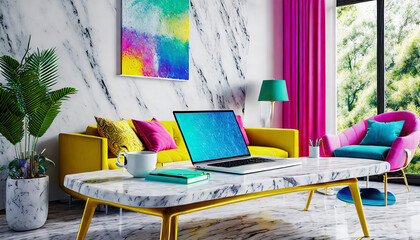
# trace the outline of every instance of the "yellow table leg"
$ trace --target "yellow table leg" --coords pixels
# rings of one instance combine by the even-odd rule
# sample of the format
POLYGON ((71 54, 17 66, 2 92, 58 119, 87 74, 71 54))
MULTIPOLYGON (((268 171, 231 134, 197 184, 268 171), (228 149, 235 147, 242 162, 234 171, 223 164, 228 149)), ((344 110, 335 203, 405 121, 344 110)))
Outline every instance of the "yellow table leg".
POLYGON ((358 180, 356 179, 352 179, 354 180, 353 183, 349 184, 349 187, 351 191, 352 197, 356 208, 360 223, 362 227, 364 235, 364 237, 369 237, 369 235, 366 220, 364 214, 362 202, 358 185, 358 180))
POLYGON ((82 219, 77 237, 77 240, 83 240, 85 237, 87 232, 92 218, 94 214, 96 208, 98 204, 98 202, 92 199, 88 198, 86 204, 82 219))
POLYGON ((388 179, 387 174, 386 172, 384 175, 384 206, 387 206, 387 183, 388 179))
POLYGON ((368 188, 369 180, 369 176, 367 176, 366 179, 366 188, 368 188))
POLYGON ((170 227, 170 240, 175 240, 177 239, 178 223, 178 216, 174 216, 171 218, 170 227))
POLYGON ((163 214, 162 219, 161 229, 160 240, 171 240, 170 235, 171 237, 171 224, 172 216, 169 214, 163 214))
POLYGON ((313 193, 317 189, 325 187, 329 187, 349 185, 359 218, 365 237, 369 236, 360 196, 357 179, 353 178, 354 179, 339 180, 339 181, 316 184, 279 189, 253 193, 206 201, 172 207, 158 208, 152 208, 134 207, 92 198, 88 198, 77 238, 78 239, 84 239, 86 234, 95 209, 98 204, 107 204, 111 206, 118 207, 137 212, 157 216, 162 217, 162 222, 160 239, 165 240, 177 240, 178 220, 178 216, 184 214, 190 213, 225 205, 254 199, 288 193, 303 191, 309 191, 307 206, 305 210, 309 207, 313 193))
POLYGON ((305 211, 307 211, 310 205, 311 201, 314 191, 315 190, 310 190, 308 196, 308 198, 306 206, 304 210, 305 211))

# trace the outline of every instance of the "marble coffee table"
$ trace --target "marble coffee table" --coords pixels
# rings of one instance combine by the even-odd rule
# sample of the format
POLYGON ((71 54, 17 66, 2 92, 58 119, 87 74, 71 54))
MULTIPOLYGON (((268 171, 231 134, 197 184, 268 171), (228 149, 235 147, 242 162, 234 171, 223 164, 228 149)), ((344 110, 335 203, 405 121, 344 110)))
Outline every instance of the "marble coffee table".
POLYGON ((87 201, 77 239, 84 239, 97 204, 106 204, 146 214, 162 217, 161 239, 177 239, 178 215, 185 214, 233 203, 269 196, 300 191, 309 191, 309 197, 305 210, 308 210, 313 191, 319 188, 337 186, 349 186, 354 200, 358 216, 365 236, 369 236, 360 196, 357 178, 372 175, 382 174, 390 170, 390 166, 387 162, 374 160, 350 158, 296 158, 296 161, 303 161, 302 165, 250 174, 242 175, 214 172, 210 172, 211 176, 209 181, 186 185, 178 184, 145 181, 144 178, 134 178, 128 173, 122 170, 107 170, 67 175, 65 177, 64 186, 73 191, 87 197, 87 201))

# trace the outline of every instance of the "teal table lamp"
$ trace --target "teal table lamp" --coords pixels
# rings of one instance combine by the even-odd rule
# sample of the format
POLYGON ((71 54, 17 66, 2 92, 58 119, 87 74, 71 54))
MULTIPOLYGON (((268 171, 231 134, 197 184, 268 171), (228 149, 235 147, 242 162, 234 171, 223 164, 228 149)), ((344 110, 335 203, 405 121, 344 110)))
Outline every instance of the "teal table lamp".
POLYGON ((259 96, 258 101, 269 101, 271 102, 270 115, 270 128, 273 117, 274 113, 274 102, 277 101, 289 101, 286 84, 285 80, 263 80, 259 96))

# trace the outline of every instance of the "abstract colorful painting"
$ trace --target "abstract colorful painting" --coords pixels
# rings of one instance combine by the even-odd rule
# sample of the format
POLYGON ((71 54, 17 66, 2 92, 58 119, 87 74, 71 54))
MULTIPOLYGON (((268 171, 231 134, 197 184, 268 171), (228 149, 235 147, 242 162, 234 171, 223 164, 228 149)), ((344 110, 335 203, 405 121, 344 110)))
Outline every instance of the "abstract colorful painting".
POLYGON ((158 78, 164 78, 185 80, 189 80, 189 0, 122 0, 122 75, 127 75, 158 78))

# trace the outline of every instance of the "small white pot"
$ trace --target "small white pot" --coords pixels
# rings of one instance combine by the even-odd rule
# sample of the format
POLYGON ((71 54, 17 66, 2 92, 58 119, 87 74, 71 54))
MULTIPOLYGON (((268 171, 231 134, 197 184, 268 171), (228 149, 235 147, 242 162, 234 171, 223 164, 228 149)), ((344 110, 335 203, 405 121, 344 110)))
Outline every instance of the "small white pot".
POLYGON ((319 149, 320 151, 319 146, 309 146, 309 158, 318 158, 320 156, 319 151, 319 149))
POLYGON ((14 179, 8 178, 6 186, 6 217, 8 225, 10 228, 16 231, 23 231, 35 229, 42 227, 46 221, 48 213, 49 177, 44 175, 43 177, 30 179, 14 179))

